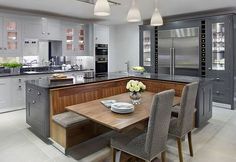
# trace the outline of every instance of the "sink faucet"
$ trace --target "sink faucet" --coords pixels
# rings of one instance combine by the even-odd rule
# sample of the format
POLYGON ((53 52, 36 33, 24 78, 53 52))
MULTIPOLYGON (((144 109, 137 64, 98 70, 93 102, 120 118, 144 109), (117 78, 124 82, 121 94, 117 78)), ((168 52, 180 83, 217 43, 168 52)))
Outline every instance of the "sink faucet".
POLYGON ((127 73, 129 73, 130 69, 130 63, 131 62, 127 61, 125 63, 127 67, 127 73))
POLYGON ((30 63, 31 68, 34 62, 36 64, 39 62, 36 60, 32 60, 30 63))

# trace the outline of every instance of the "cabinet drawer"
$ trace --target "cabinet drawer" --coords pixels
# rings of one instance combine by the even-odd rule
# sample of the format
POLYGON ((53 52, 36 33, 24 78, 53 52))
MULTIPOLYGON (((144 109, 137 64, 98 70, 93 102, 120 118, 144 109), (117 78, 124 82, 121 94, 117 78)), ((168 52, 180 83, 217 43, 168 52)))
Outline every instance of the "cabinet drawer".
POLYGON ((213 101, 223 103, 230 103, 232 96, 231 98, 231 93, 229 89, 224 89, 224 87, 216 87, 214 88, 213 89, 213 101))

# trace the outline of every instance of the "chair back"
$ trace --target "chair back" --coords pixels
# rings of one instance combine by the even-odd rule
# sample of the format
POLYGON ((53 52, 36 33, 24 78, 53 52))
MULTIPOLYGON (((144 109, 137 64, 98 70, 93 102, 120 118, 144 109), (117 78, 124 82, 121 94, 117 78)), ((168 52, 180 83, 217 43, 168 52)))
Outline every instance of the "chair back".
POLYGON ((155 95, 154 95, 151 108, 149 120, 148 127, 145 144, 145 150, 149 157, 151 159, 166 149, 166 143, 168 135, 168 131, 170 122, 171 114, 171 110, 174 98, 175 92, 174 90, 166 90, 168 91, 161 92, 155 95))
POLYGON ((179 128, 180 136, 182 136, 184 135, 193 129, 193 123, 195 106, 197 94, 198 88, 198 82, 192 82, 194 83, 187 84, 184 88, 182 94, 180 106, 181 108, 180 112, 178 116, 178 122, 177 124, 179 128))

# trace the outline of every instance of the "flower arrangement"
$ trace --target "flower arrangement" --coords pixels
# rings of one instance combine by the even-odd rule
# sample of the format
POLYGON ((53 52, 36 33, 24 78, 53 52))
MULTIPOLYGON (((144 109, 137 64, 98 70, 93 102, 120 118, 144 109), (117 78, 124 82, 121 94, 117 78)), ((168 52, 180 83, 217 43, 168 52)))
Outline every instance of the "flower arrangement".
POLYGON ((136 72, 143 73, 145 70, 145 68, 140 66, 135 66, 137 67, 132 67, 132 70, 136 72))
POLYGON ((146 89, 146 87, 142 82, 135 80, 131 80, 127 83, 126 88, 127 89, 131 92, 135 93, 142 92, 146 89))

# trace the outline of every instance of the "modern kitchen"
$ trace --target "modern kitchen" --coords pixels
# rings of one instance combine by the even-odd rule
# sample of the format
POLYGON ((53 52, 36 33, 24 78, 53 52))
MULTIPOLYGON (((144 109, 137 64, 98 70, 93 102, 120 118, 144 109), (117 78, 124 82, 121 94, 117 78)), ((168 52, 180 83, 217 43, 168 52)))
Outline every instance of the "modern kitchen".
POLYGON ((236 161, 236 145, 235 141, 236 121, 236 59, 235 55, 236 47, 236 2, 231 0, 219 1, 208 0, 204 1, 184 0, 177 1, 169 0, 67 0, 21 0, 0 1, 0 153, 0 162, 138 162, 142 161, 155 162, 194 162, 223 161, 232 162, 236 161))

